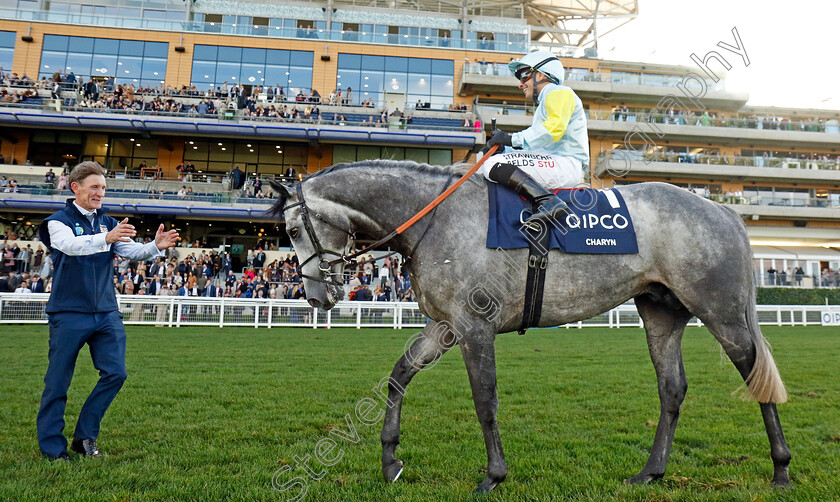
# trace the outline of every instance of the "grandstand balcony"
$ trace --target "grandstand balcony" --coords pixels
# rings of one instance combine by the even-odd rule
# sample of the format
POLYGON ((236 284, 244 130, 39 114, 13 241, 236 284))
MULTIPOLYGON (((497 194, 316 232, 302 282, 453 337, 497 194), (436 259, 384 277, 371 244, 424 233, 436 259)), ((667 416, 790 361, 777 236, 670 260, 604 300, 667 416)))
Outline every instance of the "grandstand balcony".
POLYGON ((233 138, 253 138, 317 142, 357 143, 361 142, 391 145, 415 145, 439 147, 470 148, 484 141, 484 134, 461 126, 463 113, 441 111, 419 110, 409 124, 406 117, 390 116, 387 123, 368 122, 370 115, 377 119, 380 115, 378 110, 359 107, 345 107, 324 105, 318 118, 304 121, 284 121, 276 118, 244 116, 236 111, 224 112, 220 116, 146 111, 127 109, 84 109, 77 106, 44 108, 40 103, 34 106, 0 102, 0 125, 16 127, 46 127, 56 129, 115 131, 142 134, 205 136, 233 138))
MULTIPOLYGON (((260 199, 246 197, 242 197, 237 194, 194 194, 187 198, 179 198, 175 193, 169 192, 152 197, 146 192, 129 190, 109 189, 103 207, 112 213, 132 215, 179 216, 190 217, 196 219, 266 221, 273 220, 264 214, 274 200, 266 198, 260 199)), ((16 193, 4 193, 0 201, 0 210, 7 212, 12 210, 48 214, 63 208, 67 199, 73 197, 73 193, 65 189, 61 191, 23 185, 16 193)))
MULTIPOLYGON (((104 207, 113 213, 133 215, 181 216, 200 219, 243 220, 272 220, 263 214, 274 201, 268 182, 264 186, 265 198, 250 197, 246 190, 232 190, 226 181, 209 181, 191 182, 172 180, 146 180, 109 178, 107 182, 108 188, 104 207), (189 194, 179 196, 179 190, 183 187, 193 190, 189 194)), ((74 197, 70 190, 55 190, 52 185, 44 183, 44 173, 51 168, 46 166, 0 165, 0 174, 9 179, 15 179, 18 184, 16 191, 0 191, 0 211, 18 211, 38 213, 51 213, 63 207, 67 199, 74 197)), ((262 177, 266 181, 271 177, 262 177)), ((52 168, 56 172, 60 168, 52 168)))
MULTIPOLYGON (((643 71, 625 71, 613 70, 608 72, 577 68, 567 68, 564 83, 575 91, 582 100, 608 100, 612 102, 627 102, 655 106, 666 96, 675 95, 681 99, 686 99, 677 86, 692 69, 668 66, 660 69, 664 71, 672 71, 672 74, 643 71)), ((458 92, 463 96, 473 94, 488 94, 522 96, 518 80, 511 75, 506 64, 471 62, 463 66, 458 92)), ((707 82, 707 90, 702 99, 704 106, 715 109, 735 111, 741 109, 748 100, 748 93, 726 90, 725 79, 720 79, 717 83, 707 82)), ((601 61, 601 68, 609 64, 601 61)), ((688 87, 695 85, 689 81, 688 87)))
POLYGON ((620 172, 627 175, 664 179, 674 178, 742 182, 746 180, 758 183, 789 183, 793 181, 804 186, 835 187, 840 186, 840 161, 815 160, 792 158, 745 156, 700 155, 653 152, 643 157, 629 150, 615 150, 610 159, 606 153, 601 154, 594 172, 597 177, 610 176, 610 172, 620 172))

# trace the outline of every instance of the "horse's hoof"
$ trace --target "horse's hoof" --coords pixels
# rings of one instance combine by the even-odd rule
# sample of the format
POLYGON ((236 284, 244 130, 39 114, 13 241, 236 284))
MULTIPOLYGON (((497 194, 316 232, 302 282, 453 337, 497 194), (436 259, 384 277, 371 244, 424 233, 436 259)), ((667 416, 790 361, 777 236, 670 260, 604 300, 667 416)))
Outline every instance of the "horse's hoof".
POLYGON ((624 480, 626 484, 643 484, 651 482, 662 478, 664 474, 656 474, 642 472, 630 478, 624 480))
POLYGON ((396 482, 399 478, 403 470, 403 463, 401 460, 397 460, 388 466, 383 468, 383 474, 386 481, 391 482, 396 482))
POLYGON ((774 478, 771 483, 773 487, 781 489, 787 489, 792 487, 792 485, 789 479, 789 478, 778 479, 774 477, 774 478))
POLYGON ((499 485, 500 481, 496 481, 489 478, 485 478, 478 486, 474 491, 474 493, 490 493, 499 485))

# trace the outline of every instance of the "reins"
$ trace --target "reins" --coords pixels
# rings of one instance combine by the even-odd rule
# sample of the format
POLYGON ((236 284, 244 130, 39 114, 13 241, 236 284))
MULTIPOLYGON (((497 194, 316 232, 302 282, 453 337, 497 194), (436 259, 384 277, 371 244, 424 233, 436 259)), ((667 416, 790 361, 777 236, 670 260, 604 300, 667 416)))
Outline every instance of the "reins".
MULTIPOLYGON (((384 237, 356 252, 349 255, 323 249, 314 231, 310 217, 310 212, 305 203, 302 190, 302 182, 297 185, 296 190, 299 201, 284 207, 280 213, 297 206, 301 206, 301 216, 306 231, 315 249, 315 253, 300 264, 301 272, 304 265, 316 257, 319 261, 319 268, 325 279, 319 279, 311 276, 301 275, 302 277, 320 282, 337 285, 343 284, 332 279, 331 267, 340 263, 348 264, 354 259, 386 243, 404 232, 436 208, 481 167, 484 162, 496 152, 498 145, 493 145, 470 169, 453 184, 447 188, 425 207, 396 229, 384 237), (333 260, 327 260, 322 257, 326 254, 332 254, 339 257, 333 260)), ((355 234, 328 221, 315 212, 313 217, 347 234, 352 238, 355 238, 355 234)), ((359 264, 383 258, 381 257, 376 259, 366 260, 359 264)), ((397 252, 392 252, 384 256, 389 256, 397 252)), ((424 236, 429 227, 427 226, 424 236)))

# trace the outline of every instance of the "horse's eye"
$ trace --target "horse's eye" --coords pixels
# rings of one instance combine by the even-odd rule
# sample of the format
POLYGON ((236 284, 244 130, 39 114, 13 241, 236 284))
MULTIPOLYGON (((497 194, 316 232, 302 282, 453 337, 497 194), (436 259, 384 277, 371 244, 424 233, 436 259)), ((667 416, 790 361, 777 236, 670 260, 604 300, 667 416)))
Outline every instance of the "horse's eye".
POLYGON ((292 239, 296 239, 298 237, 299 231, 297 227, 294 227, 290 229, 288 233, 289 235, 292 239))

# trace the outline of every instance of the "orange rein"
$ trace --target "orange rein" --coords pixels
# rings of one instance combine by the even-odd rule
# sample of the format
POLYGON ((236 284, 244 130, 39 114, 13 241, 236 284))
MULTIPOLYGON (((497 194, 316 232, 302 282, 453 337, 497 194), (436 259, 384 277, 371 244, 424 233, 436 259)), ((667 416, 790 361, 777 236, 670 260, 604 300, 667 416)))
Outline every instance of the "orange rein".
POLYGON ((493 145, 488 152, 475 163, 473 167, 451 186, 432 201, 423 209, 395 230, 395 234, 400 234, 406 230, 427 214, 441 203, 478 170, 485 161, 497 151, 499 145, 493 145))

